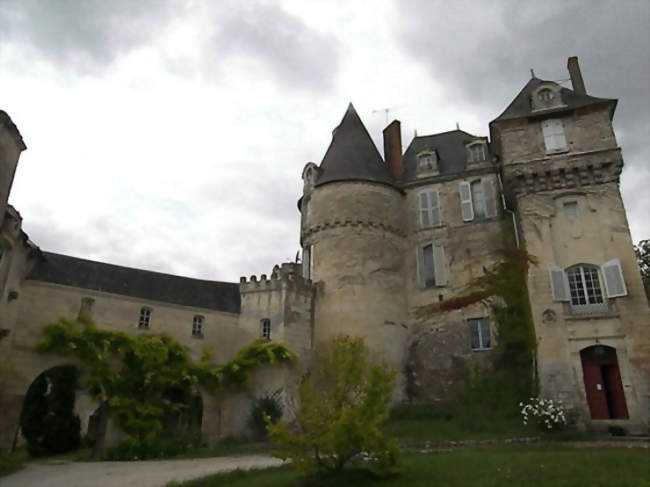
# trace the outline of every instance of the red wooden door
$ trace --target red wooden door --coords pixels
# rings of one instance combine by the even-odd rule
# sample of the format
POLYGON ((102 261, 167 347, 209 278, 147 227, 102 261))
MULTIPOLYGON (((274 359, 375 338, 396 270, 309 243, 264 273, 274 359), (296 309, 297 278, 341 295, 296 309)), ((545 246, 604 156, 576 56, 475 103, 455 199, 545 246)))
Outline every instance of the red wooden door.
POLYGON ((601 373, 603 377, 605 389, 607 396, 611 417, 615 419, 628 419, 628 411, 627 411, 625 398, 619 371, 617 364, 603 364, 601 367, 601 373))
POLYGON ((587 399, 592 419, 608 419, 611 417, 607 401, 607 397, 600 364, 592 362, 583 362, 583 374, 587 399))

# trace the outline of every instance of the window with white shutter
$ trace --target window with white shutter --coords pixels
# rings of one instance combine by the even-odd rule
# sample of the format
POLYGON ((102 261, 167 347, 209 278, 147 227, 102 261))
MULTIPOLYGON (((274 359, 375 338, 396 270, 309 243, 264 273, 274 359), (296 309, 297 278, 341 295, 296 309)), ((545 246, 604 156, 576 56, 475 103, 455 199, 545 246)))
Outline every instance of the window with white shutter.
POLYGON ((465 222, 474 220, 474 210, 472 202, 472 198, 471 187, 469 182, 459 182, 459 191, 462 217, 465 222))
POLYGON ((614 259, 603 264, 602 271, 604 278, 607 295, 610 298, 626 296, 628 294, 624 280, 622 270, 619 259, 614 259))
POLYGON ((419 195, 419 206, 420 224, 421 228, 441 225, 442 222, 439 193, 437 189, 428 189, 420 192, 419 195))
POLYGON ((417 265, 418 283, 421 288, 431 288, 439 286, 445 286, 447 282, 446 278, 444 246, 437 245, 432 242, 426 242, 419 245, 417 249, 417 265))
POLYGON ((567 144, 563 125, 561 119, 551 119, 542 121, 542 128, 546 149, 548 153, 559 152, 567 150, 567 144))
POLYGON ((563 269, 557 266, 549 265, 549 271, 551 286, 553 301, 569 301, 569 286, 567 277, 563 269))

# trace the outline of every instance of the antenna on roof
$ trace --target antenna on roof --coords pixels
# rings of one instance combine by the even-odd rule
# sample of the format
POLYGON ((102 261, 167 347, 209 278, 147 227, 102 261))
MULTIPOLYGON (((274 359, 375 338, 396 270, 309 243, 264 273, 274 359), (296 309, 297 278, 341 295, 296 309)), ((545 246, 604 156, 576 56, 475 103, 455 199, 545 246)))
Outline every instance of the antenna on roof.
POLYGON ((393 106, 372 110, 372 113, 375 114, 380 112, 384 112, 385 114, 385 123, 388 124, 389 114, 390 111, 394 110, 403 106, 405 105, 395 105, 397 106, 393 106))
POLYGON ((533 68, 530 69, 531 77, 533 77, 534 79, 535 75, 533 68))
POLYGON ((459 123, 460 122, 456 122, 456 130, 460 130, 459 123))
POLYGON ((417 129, 414 129, 414 137, 415 137, 419 136, 417 134, 417 129))

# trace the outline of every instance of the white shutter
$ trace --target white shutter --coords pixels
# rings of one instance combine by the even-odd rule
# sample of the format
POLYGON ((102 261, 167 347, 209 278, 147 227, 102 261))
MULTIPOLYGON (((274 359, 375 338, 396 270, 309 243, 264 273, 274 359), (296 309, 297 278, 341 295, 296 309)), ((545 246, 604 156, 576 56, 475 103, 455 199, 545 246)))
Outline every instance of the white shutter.
POLYGON ((461 206, 461 210, 463 221, 470 221, 474 219, 474 214, 471 195, 471 190, 470 183, 466 182, 460 182, 459 187, 460 200, 461 206))
POLYGON ((553 300, 556 301, 569 301, 570 292, 569 291, 568 279, 564 270, 556 266, 549 265, 549 272, 552 292, 553 300))
POLYGON ((555 152, 567 149, 567 145, 562 122, 560 119, 550 119, 542 122, 542 128, 547 152, 555 152))
POLYGON ((613 259, 602 265, 602 273, 604 278, 607 295, 610 298, 626 296, 628 294, 624 280, 622 270, 619 259, 613 259))
POLYGON ((446 272, 445 267, 446 267, 444 247, 440 245, 435 245, 433 250, 434 252, 434 274, 435 282, 436 286, 443 286, 447 284, 446 276, 446 272))
POLYGON ((438 226, 442 223, 441 218, 440 203, 438 190, 429 190, 430 214, 430 219, 432 226, 438 226))
POLYGON ((421 191, 419 194, 419 204, 420 222, 420 226, 423 228, 431 226, 429 215, 429 195, 428 191, 421 191))
POLYGON ((483 183, 485 205, 486 209, 486 217, 488 218, 497 216, 497 210, 495 194, 493 181, 490 179, 484 179, 482 183, 483 183))

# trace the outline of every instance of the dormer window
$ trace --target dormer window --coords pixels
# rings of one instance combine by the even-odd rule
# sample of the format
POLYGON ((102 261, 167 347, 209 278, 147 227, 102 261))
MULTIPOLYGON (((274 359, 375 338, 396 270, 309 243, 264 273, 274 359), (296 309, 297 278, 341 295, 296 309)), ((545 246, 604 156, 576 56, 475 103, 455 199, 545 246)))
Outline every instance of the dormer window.
POLYGON ((548 103, 552 101, 554 97, 554 93, 549 89, 548 88, 542 90, 537 93, 537 99, 542 103, 548 103))
POLYGON ((545 83, 537 88, 536 90, 531 93, 531 107, 533 111, 550 109, 565 106, 562 102, 560 94, 560 86, 554 83, 545 83))
POLYGON ((482 162, 487 160, 486 147, 483 142, 473 144, 468 147, 469 151, 469 162, 472 163, 482 162))
POLYGON ((435 151, 428 151, 419 154, 417 158, 418 163, 417 170, 418 174, 424 174, 429 175, 433 173, 437 173, 437 156, 435 151))

